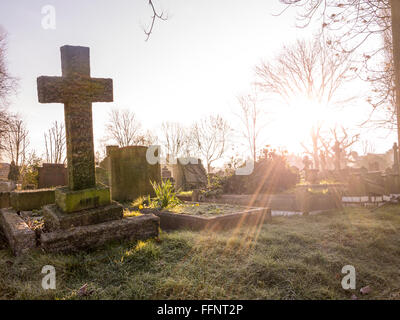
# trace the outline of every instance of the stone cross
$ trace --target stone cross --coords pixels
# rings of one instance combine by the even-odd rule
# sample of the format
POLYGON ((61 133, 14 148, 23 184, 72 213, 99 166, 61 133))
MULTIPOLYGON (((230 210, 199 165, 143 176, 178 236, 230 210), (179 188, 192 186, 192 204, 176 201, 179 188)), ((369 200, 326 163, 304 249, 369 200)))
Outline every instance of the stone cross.
POLYGON ((80 190, 95 187, 95 168, 92 119, 92 102, 113 102, 113 84, 112 79, 90 78, 90 55, 88 47, 72 46, 63 46, 61 49, 61 55, 62 77, 54 77, 42 76, 37 78, 38 97, 40 103, 64 103, 64 108, 67 150, 68 176, 68 185, 70 190, 80 190))

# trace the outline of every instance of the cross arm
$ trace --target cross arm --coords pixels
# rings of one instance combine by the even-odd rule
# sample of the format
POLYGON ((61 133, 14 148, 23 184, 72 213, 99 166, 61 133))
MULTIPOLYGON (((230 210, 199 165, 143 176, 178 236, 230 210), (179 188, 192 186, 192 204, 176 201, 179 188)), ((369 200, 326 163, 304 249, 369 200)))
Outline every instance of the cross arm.
POLYGON ((98 78, 75 77, 71 78, 65 77, 56 77, 42 76, 37 78, 37 86, 39 102, 42 103, 65 103, 71 101, 107 102, 113 102, 113 83, 112 79, 98 78))
POLYGON ((56 77, 42 76, 37 78, 38 99, 40 103, 64 103, 63 88, 63 77, 56 77))

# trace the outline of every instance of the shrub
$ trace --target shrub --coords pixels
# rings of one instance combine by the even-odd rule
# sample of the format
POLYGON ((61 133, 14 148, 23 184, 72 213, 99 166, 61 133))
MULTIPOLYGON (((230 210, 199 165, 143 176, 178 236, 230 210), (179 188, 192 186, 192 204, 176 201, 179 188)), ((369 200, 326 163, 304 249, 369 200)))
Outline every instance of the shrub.
POLYGON ((221 179, 220 182, 222 185, 224 193, 233 193, 237 194, 250 193, 272 193, 284 191, 295 186, 299 180, 299 173, 287 164, 285 152, 277 153, 276 150, 270 150, 265 147, 263 154, 255 164, 253 172, 249 175, 245 176, 236 175, 232 173, 221 179))
POLYGON ((166 208, 173 207, 182 203, 177 197, 176 193, 172 184, 170 180, 165 180, 167 181, 164 181, 159 184, 155 182, 151 182, 153 188, 156 195, 154 201, 157 207, 162 208, 160 209, 166 208))

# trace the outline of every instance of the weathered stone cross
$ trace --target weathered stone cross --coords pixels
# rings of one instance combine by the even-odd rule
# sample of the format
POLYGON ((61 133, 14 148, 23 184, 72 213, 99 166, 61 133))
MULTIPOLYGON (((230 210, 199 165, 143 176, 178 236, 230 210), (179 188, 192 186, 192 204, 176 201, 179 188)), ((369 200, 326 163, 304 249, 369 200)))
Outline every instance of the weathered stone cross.
POLYGON ((72 46, 62 46, 61 51, 62 77, 54 77, 42 76, 37 78, 38 97, 40 103, 64 103, 64 108, 67 150, 68 174, 69 180, 68 184, 71 190, 80 190, 95 187, 95 169, 92 120, 92 102, 113 102, 113 84, 112 79, 90 78, 90 55, 88 47, 72 46))

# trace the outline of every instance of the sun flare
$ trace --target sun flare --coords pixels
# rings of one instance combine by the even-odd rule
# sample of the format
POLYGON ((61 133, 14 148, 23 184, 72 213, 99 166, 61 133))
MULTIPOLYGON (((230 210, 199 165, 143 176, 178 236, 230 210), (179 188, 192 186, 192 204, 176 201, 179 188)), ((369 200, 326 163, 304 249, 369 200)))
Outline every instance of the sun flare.
POLYGON ((302 152, 303 150, 299 143, 309 144, 310 140, 310 135, 312 131, 319 127, 324 128, 328 128, 339 122, 340 116, 338 110, 332 110, 332 108, 326 105, 304 97, 299 97, 293 100, 289 105, 283 108, 280 108, 276 115, 275 129, 279 134, 280 145, 285 148, 297 152, 302 152))

